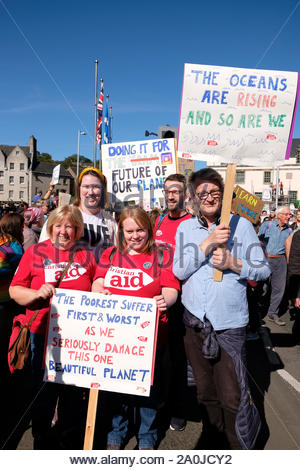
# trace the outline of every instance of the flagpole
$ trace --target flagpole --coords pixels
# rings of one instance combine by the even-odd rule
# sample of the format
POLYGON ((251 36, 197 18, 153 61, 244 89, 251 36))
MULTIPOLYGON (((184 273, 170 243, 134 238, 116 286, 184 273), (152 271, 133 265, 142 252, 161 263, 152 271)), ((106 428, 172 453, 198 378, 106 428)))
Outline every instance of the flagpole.
POLYGON ((112 142, 112 108, 110 105, 109 111, 110 127, 110 142, 112 142))
POLYGON ((94 167, 96 167, 97 145, 97 141, 96 143, 97 137, 97 92, 98 72, 98 61, 96 58, 95 63, 95 90, 94 117, 94 167))

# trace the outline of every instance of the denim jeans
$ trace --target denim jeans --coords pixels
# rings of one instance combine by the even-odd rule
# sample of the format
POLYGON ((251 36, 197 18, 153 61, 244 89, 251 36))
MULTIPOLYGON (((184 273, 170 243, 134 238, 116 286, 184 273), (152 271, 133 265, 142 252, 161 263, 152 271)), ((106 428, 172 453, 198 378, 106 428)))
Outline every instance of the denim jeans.
POLYGON ((108 434, 107 441, 108 444, 116 444, 122 446, 127 434, 132 413, 136 436, 138 441, 139 448, 154 448, 157 442, 158 432, 157 414, 159 409, 164 405, 168 394, 167 386, 169 379, 168 369, 170 368, 169 355, 169 351, 167 346, 159 348, 156 352, 155 370, 153 384, 149 397, 143 397, 118 393, 111 393, 109 397, 109 406, 112 417, 111 424, 111 429, 108 434))
POLYGON ((130 404, 124 403, 122 394, 115 394, 119 397, 114 396, 115 402, 115 408, 114 415, 112 419, 112 429, 108 434, 107 440, 108 444, 116 444, 121 446, 124 442, 128 431, 130 415, 131 411, 133 411, 134 419, 134 423, 137 429, 136 434, 138 442, 139 448, 154 448, 157 440, 158 434, 156 423, 157 409, 135 406, 132 408, 130 404))

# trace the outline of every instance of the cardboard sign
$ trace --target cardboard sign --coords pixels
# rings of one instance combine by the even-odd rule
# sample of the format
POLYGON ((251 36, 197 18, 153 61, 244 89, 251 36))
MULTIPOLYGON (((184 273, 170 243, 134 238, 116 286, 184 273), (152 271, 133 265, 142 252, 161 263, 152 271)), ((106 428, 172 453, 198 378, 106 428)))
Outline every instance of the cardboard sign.
POLYGON ((60 164, 56 166, 53 169, 52 177, 52 181, 54 185, 58 184, 59 180, 60 170, 60 166, 61 166, 60 164))
POLYGON ((152 208, 159 204, 159 198, 163 198, 163 185, 167 176, 176 172, 176 162, 175 139, 158 139, 154 140, 107 144, 102 145, 102 165, 103 171, 107 179, 107 190, 115 197, 115 201, 129 202, 130 201, 141 204, 145 203, 148 207, 152 208))
POLYGON ((83 387, 145 396, 149 396, 152 382, 156 333, 156 303, 154 299, 113 295, 109 296, 101 294, 62 289, 56 289, 56 294, 52 299, 48 332, 44 380, 58 383, 69 384, 83 387))
POLYGON ((179 128, 178 157, 187 158, 188 154, 192 158, 206 161, 210 164, 224 162, 237 164, 260 165, 269 165, 279 164, 289 152, 295 115, 295 111, 298 95, 298 74, 294 72, 288 72, 252 69, 247 69, 189 64, 185 64, 181 109, 179 128))
POLYGON ((254 195, 248 192, 239 186, 237 185, 234 190, 236 197, 232 201, 232 208, 231 206, 232 211, 245 218, 254 224, 256 224, 260 219, 260 215, 262 210, 264 206, 264 202, 254 195))
POLYGON ((59 192, 59 206, 70 205, 71 195, 67 193, 59 192))

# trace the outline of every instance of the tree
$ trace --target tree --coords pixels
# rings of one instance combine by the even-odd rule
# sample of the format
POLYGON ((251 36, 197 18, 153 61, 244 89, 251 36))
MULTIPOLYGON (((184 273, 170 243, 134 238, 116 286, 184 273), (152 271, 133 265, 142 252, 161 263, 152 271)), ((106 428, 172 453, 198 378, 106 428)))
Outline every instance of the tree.
MULTIPOLYGON (((72 155, 66 158, 61 162, 60 162, 66 169, 71 166, 76 166, 77 164, 77 154, 72 154, 72 155)), ((80 154, 79 162, 81 167, 93 166, 93 162, 89 159, 81 155, 80 154)))
POLYGON ((51 155, 48 153, 40 153, 38 150, 37 153, 37 161, 41 162, 42 161, 51 162, 49 163, 54 163, 54 160, 53 160, 51 155))

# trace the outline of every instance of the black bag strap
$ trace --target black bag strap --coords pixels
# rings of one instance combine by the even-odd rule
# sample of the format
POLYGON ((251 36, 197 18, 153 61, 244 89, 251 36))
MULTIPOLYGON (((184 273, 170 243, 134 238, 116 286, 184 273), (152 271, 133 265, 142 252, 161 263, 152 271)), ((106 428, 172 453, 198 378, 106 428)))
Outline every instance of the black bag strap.
MULTIPOLYGON (((74 259, 76 252, 76 250, 75 249, 69 261, 60 275, 56 285, 55 287, 58 288, 63 279, 70 267, 74 259)), ((22 325, 30 329, 30 328, 32 324, 36 318, 40 310, 36 310, 33 314, 29 320, 26 325, 22 325)))
POLYGON ((111 251, 110 255, 109 256, 109 261, 112 262, 113 257, 117 250, 117 248, 118 247, 114 246, 111 251))

